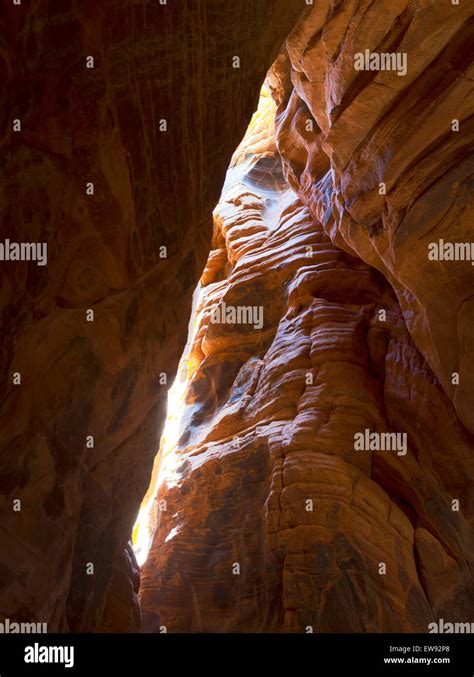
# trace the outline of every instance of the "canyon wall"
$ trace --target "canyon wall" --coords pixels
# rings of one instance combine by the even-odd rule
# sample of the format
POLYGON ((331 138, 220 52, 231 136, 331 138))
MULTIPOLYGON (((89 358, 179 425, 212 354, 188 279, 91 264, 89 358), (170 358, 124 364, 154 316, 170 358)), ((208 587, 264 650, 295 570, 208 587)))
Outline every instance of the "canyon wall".
POLYGON ((467 3, 456 6, 449 1, 321 0, 297 25, 268 75, 268 85, 277 104, 275 129, 252 129, 234 158, 224 194, 215 213, 213 246, 203 275, 190 346, 184 365, 188 378, 180 439, 174 450, 176 473, 161 482, 156 497, 157 522, 149 556, 142 570, 140 598, 145 631, 425 632, 434 620, 469 622, 474 618, 473 551, 473 473, 472 286, 474 270, 470 261, 431 261, 427 246, 434 241, 469 241, 472 218, 472 74, 468 44, 473 41, 467 3), (354 70, 354 54, 365 51, 406 53, 407 73, 354 70), (406 435, 407 449, 396 451, 356 450, 355 435, 366 430, 406 435), (231 308, 255 308, 250 323, 226 315, 231 308))
POLYGON ((320 0, 307 18, 296 25, 272 71, 273 92, 279 103, 277 140, 286 167, 288 180, 339 248, 357 255, 384 274, 394 289, 411 336, 441 382, 466 428, 474 433, 474 375, 472 357, 474 346, 474 269, 469 261, 429 260, 430 243, 447 242, 469 242, 473 219, 474 53, 474 18, 469 3, 453 4, 452 0, 343 1, 320 0), (371 53, 397 53, 407 58, 401 70, 355 70, 355 56, 367 50, 371 53))
POLYGON ((0 303, 2 337, 0 366, 2 383, 0 433, 0 618, 49 623, 49 630, 137 629, 139 623, 136 568, 128 543, 139 504, 146 490, 164 416, 166 395, 186 339, 192 292, 205 264, 212 232, 211 212, 218 199, 227 166, 256 106, 260 84, 302 9, 301 1, 182 0, 165 4, 152 0, 70 0, 37 0, 19 5, 5 2, 2 7, 0 56, 1 202, 2 240, 48 243, 46 267, 27 261, 2 261, 0 303))

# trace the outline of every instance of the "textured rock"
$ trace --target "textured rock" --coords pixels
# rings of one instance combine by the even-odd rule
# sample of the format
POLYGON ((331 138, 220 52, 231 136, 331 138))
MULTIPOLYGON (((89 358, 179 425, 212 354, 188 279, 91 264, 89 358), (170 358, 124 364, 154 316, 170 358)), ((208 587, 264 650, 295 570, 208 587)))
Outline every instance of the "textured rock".
POLYGON ((271 78, 274 93, 279 102, 277 141, 286 165, 288 179, 339 248, 358 255, 384 274, 394 288, 412 338, 440 380, 465 426, 474 433, 474 386, 472 354, 474 347, 474 309, 472 297, 474 269, 470 261, 431 261, 428 257, 430 243, 447 242, 471 243, 473 212, 473 167, 472 144, 474 128, 473 65, 473 18, 470 3, 453 4, 451 0, 341 1, 321 0, 289 36, 285 49, 274 66, 271 78), (356 71, 354 56, 365 51, 406 54, 406 76, 394 71, 356 71), (452 373, 459 373, 459 384, 453 382, 452 373), (453 120, 459 121, 459 131, 453 131, 453 120), (386 185, 386 194, 380 194, 380 183, 386 185), (314 128, 306 129, 308 119, 314 128))
POLYGON ((192 292, 204 265, 212 231, 211 211, 218 200, 229 158, 242 136, 257 102, 260 84, 301 9, 301 2, 181 0, 167 4, 113 0, 60 3, 50 0, 2 7, 0 120, 2 237, 15 241, 48 242, 48 265, 40 268, 33 263, 1 263, 0 307, 2 332, 0 371, 3 386, 0 431, 0 477, 1 571, 0 615, 18 620, 49 622, 49 630, 92 630, 99 627, 114 563, 120 559, 148 481, 163 418, 167 387, 161 375, 171 383, 185 341, 192 292), (12 511, 13 500, 21 498, 21 512, 12 511), (21 372, 21 385, 13 385, 13 373, 21 372), (94 309, 94 322, 86 322, 87 309, 94 309), (85 67, 87 56, 94 56, 94 69, 85 67), (233 56, 240 56, 240 69, 232 68, 233 56), (21 132, 13 131, 13 120, 21 120, 21 132), (86 575, 86 564, 94 563, 94 575, 86 575), (94 448, 85 447, 88 435, 94 436, 94 448), (87 183, 94 183, 94 195, 86 194, 87 183))
POLYGON ((448 0, 319 0, 295 26, 303 2, 284 0, 182 0, 161 7, 156 1, 34 2, 4 8, 1 30, 1 213, 3 238, 48 242, 48 265, 0 263, 2 410, 0 424, 0 617, 49 623, 49 630, 125 630, 138 628, 138 571, 127 544, 140 499, 145 493, 164 415, 166 395, 186 339, 192 292, 205 264, 214 223, 213 239, 188 352, 179 372, 188 375, 180 443, 157 460, 155 474, 164 471, 150 525, 156 524, 151 553, 143 570, 141 600, 145 630, 222 631, 296 630, 337 631, 425 630, 432 619, 472 621, 473 488, 472 269, 469 262, 430 262, 426 251, 431 240, 468 240, 471 222, 472 30, 468 2, 455 6, 448 0), (231 154, 245 130, 266 70, 277 57, 268 81, 278 106, 275 132, 267 116, 260 117, 237 155, 213 223, 211 217, 231 154), (408 433, 407 455, 354 450, 354 434, 365 429, 408 433), (354 53, 365 50, 407 53, 407 75, 354 71, 354 53), (225 306, 263 307, 263 327, 211 323, 211 312, 225 306), (452 385, 452 371, 460 372, 460 385, 452 385), (459 119, 461 132, 452 132, 452 119, 459 119), (21 498, 21 513, 11 508, 21 498))
POLYGON ((141 622, 141 613, 138 596, 140 581, 140 573, 131 542, 116 559, 113 566, 106 598, 106 604, 104 608, 101 624, 96 630, 106 632, 120 632, 127 631, 136 632, 140 630, 141 622))
MULTIPOLYGON (((306 631, 309 625, 316 632, 427 631, 429 623, 440 617, 469 621, 474 610, 472 567, 472 483, 474 439, 458 420, 450 400, 410 336, 396 295, 379 271, 334 245, 313 213, 285 185, 268 130, 252 130, 234 157, 225 192, 216 212, 213 246, 204 272, 191 341, 182 366, 188 377, 180 439, 173 451, 175 473, 164 474, 156 496, 158 518, 149 556, 142 569, 141 600, 144 630, 232 632, 243 631, 306 631), (363 430, 407 432, 407 455, 354 450, 354 434, 363 430), (212 322, 215 308, 263 307, 263 327, 212 322), (460 500, 461 511, 452 511, 452 499, 460 500), (273 166, 271 175, 258 169, 273 166), (266 147, 255 142, 267 137, 266 147)), ((287 141, 284 135, 278 138, 291 181, 300 137, 296 134, 287 141)), ((281 71, 270 79, 275 93, 284 81, 281 71)), ((292 130, 300 128, 289 98, 285 112, 293 110, 292 130)), ((312 197, 324 202, 317 185, 312 197)), ((316 158, 322 152, 308 143, 316 158)))

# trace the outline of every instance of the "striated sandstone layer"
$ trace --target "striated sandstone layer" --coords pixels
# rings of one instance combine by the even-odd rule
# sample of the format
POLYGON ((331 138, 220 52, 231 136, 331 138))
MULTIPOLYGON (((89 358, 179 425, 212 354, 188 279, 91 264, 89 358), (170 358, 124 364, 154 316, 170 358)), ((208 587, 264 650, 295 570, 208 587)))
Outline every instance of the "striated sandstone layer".
MULTIPOLYGON (((439 618, 469 621, 474 615, 472 496, 474 438, 463 425, 441 383, 414 342, 398 294, 378 270, 331 241, 332 231, 316 217, 315 202, 330 208, 332 186, 325 195, 313 176, 312 192, 295 195, 284 180, 270 122, 266 119, 250 131, 235 155, 221 200, 215 212, 213 246, 201 281, 188 349, 181 364, 188 377, 178 443, 158 464, 173 458, 174 473, 164 474, 157 490, 151 550, 142 570, 140 596, 145 632, 211 632, 312 631, 317 632, 426 632, 429 623, 439 618), (354 450, 354 434, 364 430, 407 433, 407 454, 354 450), (252 323, 222 322, 224 308, 256 308, 252 323), (460 511, 453 510, 453 500, 460 501, 460 511)), ((292 187, 299 189, 291 173, 299 156, 297 107, 280 102, 277 119, 278 141, 292 187)), ((312 153, 313 168, 324 175, 330 164, 317 139, 300 146, 312 153)), ((269 81, 276 92, 275 72, 269 81)))
POLYGON ((257 101, 260 84, 302 8, 300 1, 216 0, 167 2, 123 0, 79 1, 34 0, 20 6, 4 2, 0 27, 0 102, 1 190, 0 211, 2 240, 48 243, 48 265, 40 268, 31 262, 2 262, 0 302, 1 331, 0 508, 0 615, 17 621, 48 622, 50 631, 136 628, 136 572, 125 550, 158 444, 167 392, 185 342, 193 289, 206 261, 212 232, 211 212, 218 199, 229 159, 244 132, 257 101), (14 500, 21 500, 21 512, 13 511, 14 500), (240 58, 239 68, 232 68, 235 55, 240 58), (21 131, 14 131, 14 120, 21 122, 21 131), (15 373, 21 374, 21 384, 14 384, 15 373))
POLYGON ((429 260, 428 253, 432 242, 466 243, 469 248, 472 241, 474 168, 473 144, 474 136, 474 20, 471 3, 453 4, 452 0, 342 0, 319 0, 309 14, 295 27, 274 66, 269 80, 279 105, 277 139, 290 185, 294 188, 337 246, 358 256, 384 274, 394 289, 411 336, 443 386, 464 425, 474 433, 474 269, 471 260, 429 260), (356 70, 354 56, 367 50, 371 53, 397 53, 406 58, 406 70, 356 70))

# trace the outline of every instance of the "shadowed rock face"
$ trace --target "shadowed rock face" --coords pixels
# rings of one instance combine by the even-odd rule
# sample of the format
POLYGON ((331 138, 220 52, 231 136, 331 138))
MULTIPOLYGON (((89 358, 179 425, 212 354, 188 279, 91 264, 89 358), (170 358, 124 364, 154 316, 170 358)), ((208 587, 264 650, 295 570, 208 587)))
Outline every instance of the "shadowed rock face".
POLYGON ((33 263, 1 263, 1 352, 2 404, 0 428, 1 541, 0 556, 0 615, 19 621, 49 622, 49 630, 93 630, 100 627, 107 587, 113 586, 101 629, 136 628, 136 613, 123 612, 116 603, 117 586, 134 607, 135 576, 126 548, 140 500, 145 492, 163 420, 165 398, 185 342, 192 292, 205 263, 212 232, 211 212, 218 199, 230 156, 242 137, 257 101, 260 84, 302 8, 300 1, 179 0, 163 6, 154 0, 140 2, 112 0, 62 3, 49 0, 2 8, 1 76, 1 200, 2 238, 18 241, 48 242, 48 265, 40 268, 33 263), (13 499, 21 499, 21 512, 12 511, 13 499), (12 385, 15 372, 21 373, 21 385, 12 385), (21 132, 13 132, 14 119, 21 120, 21 132), (86 68, 86 56, 94 57, 94 68, 86 68), (94 575, 86 575, 87 563, 94 564, 94 575), (240 68, 233 69, 233 56, 240 57, 240 68), (94 321, 88 321, 87 310, 94 310, 94 321), (86 184, 93 184, 93 195, 86 193, 86 184))
POLYGON ((186 365, 189 382, 176 457, 177 475, 162 482, 157 493, 158 519, 148 560, 143 568, 140 598, 145 631, 272 631, 363 632, 424 631, 439 618, 469 622, 474 615, 472 500, 473 455, 470 338, 474 324, 467 319, 473 270, 469 262, 429 262, 428 243, 436 239, 469 240, 469 112, 464 40, 468 26, 466 11, 447 2, 322 2, 295 27, 267 79, 277 103, 276 138, 292 197, 281 180, 271 133, 253 129, 237 153, 216 215, 213 245, 204 274, 186 365), (366 48, 377 51, 407 50, 408 75, 354 71, 353 54, 366 48), (365 430, 406 434, 407 453, 354 450, 354 435, 365 430), (224 308, 262 307, 263 327, 222 321, 224 308), (453 118, 461 119, 462 135, 450 130, 453 118), (462 387, 451 385, 451 371, 459 371, 462 387), (273 168, 271 179, 263 180, 259 167, 273 168), (386 182, 387 195, 378 195, 380 182, 386 182))

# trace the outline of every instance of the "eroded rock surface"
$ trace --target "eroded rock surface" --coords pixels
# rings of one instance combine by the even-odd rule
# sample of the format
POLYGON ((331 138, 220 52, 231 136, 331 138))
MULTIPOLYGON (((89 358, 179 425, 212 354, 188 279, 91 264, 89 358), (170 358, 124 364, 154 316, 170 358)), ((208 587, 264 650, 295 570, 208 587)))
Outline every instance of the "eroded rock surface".
POLYGON ((474 438, 469 431, 472 396, 468 359, 471 322, 458 323, 458 306, 470 298, 471 262, 427 264, 427 241, 436 237, 467 239, 469 162, 465 148, 469 83, 463 49, 467 17, 444 2, 370 2, 321 2, 296 28, 270 74, 269 83, 277 102, 277 142, 293 197, 276 170, 278 156, 270 139, 262 148, 251 133, 234 160, 247 165, 239 182, 236 168, 216 212, 213 246, 204 275, 189 352, 184 360, 189 379, 173 477, 164 478, 157 492, 158 518, 149 557, 142 570, 141 599, 144 631, 247 631, 384 632, 428 631, 428 624, 441 618, 466 622, 474 618, 472 485, 474 438), (411 76, 356 74, 352 68, 354 50, 380 47, 407 48, 411 76), (354 435, 363 430, 407 434, 407 452, 354 450, 354 435), (263 327, 256 311, 254 324, 222 323, 224 308, 263 307, 263 327), (457 391, 447 383, 456 366, 463 389, 457 391), (464 134, 451 132, 451 118, 461 118, 464 134), (262 180, 261 167, 273 167, 269 182, 262 180), (378 196, 379 182, 387 182, 387 196, 378 196))
POLYGON ((466 513, 467 478, 472 470, 473 440, 456 420, 447 396, 410 339, 394 295, 377 272, 335 248, 298 200, 287 208, 275 230, 264 228, 260 215, 263 201, 246 189, 227 204, 223 225, 229 242, 239 242, 231 275, 226 280, 205 286, 200 323, 191 358, 199 363, 189 386, 186 433, 179 446, 180 480, 171 490, 164 484, 157 499, 166 499, 151 553, 142 573, 141 599, 146 631, 164 625, 171 631, 303 630, 310 624, 317 631, 425 631, 433 618, 463 618, 472 613, 472 580, 467 561, 472 553, 472 533, 466 513), (213 303, 235 304, 262 303, 266 315, 263 333, 208 324, 213 303), (407 431, 410 449, 405 457, 354 451, 354 432, 366 429, 407 431), (451 498, 461 498, 462 513, 452 512, 451 498), (387 564, 387 576, 378 575, 381 561, 387 564), (315 255, 308 262, 305 246, 312 246, 315 255), (387 322, 378 321, 379 310, 386 310, 387 322), (237 562, 241 575, 232 573, 237 562))
POLYGON ((144 630, 221 631, 424 631, 433 619, 472 621, 473 332, 472 289, 474 268, 467 262, 428 261, 427 248, 432 240, 468 240, 472 214, 472 78, 470 5, 446 0, 319 0, 294 27, 303 3, 298 0, 212 0, 159 4, 154 0, 57 3, 52 0, 4 7, 1 38, 2 238, 48 243, 48 266, 1 262, 2 406, 0 429, 0 615, 14 620, 48 622, 50 630, 135 630, 139 623, 137 567, 127 544, 140 499, 145 494, 165 412, 166 395, 185 343, 193 290, 205 265, 213 226, 211 217, 231 154, 245 131, 267 68, 277 58, 267 82, 278 105, 275 128, 257 124, 234 160, 234 173, 215 215, 212 249, 204 272, 195 328, 184 367, 189 377, 181 438, 174 451, 177 473, 161 483, 157 501, 165 501, 142 576, 141 604, 144 630), (354 434, 365 429, 408 433, 406 455, 354 450, 354 434), (406 53, 407 74, 354 71, 354 54, 366 50, 406 53), (263 307, 251 325, 211 323, 216 307, 263 307))
POLYGON ((393 287, 412 338, 440 380, 465 426, 474 433, 474 376, 472 356, 474 348, 474 268, 471 260, 430 260, 428 254, 431 243, 472 243, 473 201, 474 72, 473 67, 474 21, 469 3, 452 4, 451 0, 342 1, 321 0, 289 36, 284 50, 274 66, 270 79, 279 104, 277 141, 287 169, 288 180, 339 247, 358 256, 383 273, 393 287), (406 70, 359 71, 354 68, 356 54, 369 53, 397 53, 406 57, 406 70))
POLYGON ((229 158, 241 139, 257 101, 260 84, 301 10, 301 2, 221 0, 167 2, 106 0, 91 2, 46 1, 2 5, 1 44, 1 237, 20 242, 48 242, 48 266, 40 267, 31 262, 2 262, 0 304, 2 334, 1 353, 2 406, 0 429, 0 615, 14 620, 48 622, 50 630, 93 630, 101 626, 106 593, 120 568, 112 574, 112 563, 120 560, 148 482, 163 419, 165 402, 186 338, 192 292, 205 264, 212 232, 211 212, 218 200, 229 158), (21 512, 12 511, 15 499, 21 499, 21 512), (13 374, 21 373, 21 385, 13 385, 13 374), (87 321, 87 310, 94 310, 94 321, 87 321), (14 120, 21 121, 21 131, 14 131, 14 120), (93 435, 93 448, 85 443, 93 435), (233 68, 235 56, 241 68, 233 68))

